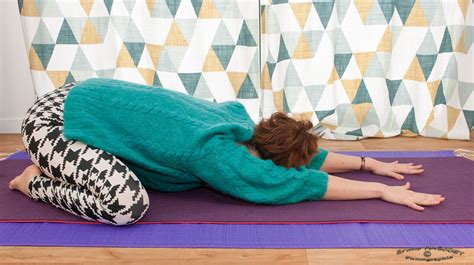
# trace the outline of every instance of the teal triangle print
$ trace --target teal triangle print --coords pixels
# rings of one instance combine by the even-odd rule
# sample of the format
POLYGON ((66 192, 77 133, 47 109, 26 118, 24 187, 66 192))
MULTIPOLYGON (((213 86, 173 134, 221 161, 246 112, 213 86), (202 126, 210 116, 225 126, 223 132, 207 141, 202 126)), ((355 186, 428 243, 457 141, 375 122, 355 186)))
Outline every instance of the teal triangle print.
POLYGON ((226 69, 234 52, 235 46, 236 45, 212 45, 212 47, 220 62, 223 66, 225 70, 226 69))
POLYGON ((76 81, 72 75, 71 72, 69 72, 65 81, 64 85, 67 84, 71 83, 76 81))
POLYGON ((278 63, 267 63, 267 64, 269 71, 270 79, 273 75, 274 71, 276 67, 276 64, 278 63))
POLYGON ((432 33, 430 28, 425 36, 424 40, 420 46, 420 47, 417 52, 417 54, 428 55, 438 54, 438 49, 434 40, 433 34, 432 33))
POLYGON ((203 2, 202 0, 191 0, 192 5, 194 9, 196 16, 199 17, 200 10, 203 2))
POLYGON ((44 69, 46 69, 48 65, 52 55, 55 45, 56 44, 32 44, 32 45, 42 64, 44 69))
POLYGON ((64 19, 59 33, 56 42, 56 44, 78 44, 78 43, 66 19, 64 19))
POLYGON ((390 105, 393 105, 393 102, 396 94, 400 86, 402 80, 394 80, 386 79, 386 84, 388 89, 390 105))
POLYGON ((438 104, 442 104, 446 105, 446 99, 444 93, 443 83, 441 81, 438 87, 434 102, 433 106, 440 105, 438 104))
POLYGON ((345 134, 349 135, 358 136, 362 136, 363 134, 362 135, 362 131, 360 128, 352 131, 350 131, 345 134))
POLYGON ((194 95, 197 85, 201 76, 201 73, 178 73, 179 76, 185 88, 189 95, 194 95))
POLYGON ((394 12, 394 9, 393 0, 378 0, 379 5, 382 12, 385 18, 387 24, 390 23, 391 20, 394 12))
POLYGON ((352 102, 352 104, 371 103, 372 103, 372 101, 369 94, 364 81, 363 79, 357 91, 357 93, 352 102))
POLYGON ((246 46, 256 46, 256 44, 255 40, 250 31, 245 20, 244 19, 243 25, 241 29, 237 43, 237 45, 246 46))
POLYGON ((250 99, 257 98, 257 95, 255 87, 248 73, 242 85, 241 86, 237 95, 237 98, 242 99, 250 99))
POLYGON ((472 130, 474 127, 474 111, 468 110, 463 110, 463 111, 466 121, 468 128, 468 129, 472 130))
POLYGON ((166 3, 173 17, 175 17, 178 9, 180 5, 181 1, 182 0, 166 0, 166 3))
POLYGON ((399 15, 403 23, 404 24, 405 24, 413 7, 415 3, 415 0, 396 0, 394 1, 393 1, 399 15))
POLYGON ((416 124, 416 122, 414 109, 413 107, 407 116, 402 126, 401 130, 407 129, 411 131, 416 134, 419 134, 418 128, 416 124))
POLYGON ((313 4, 320 19, 322 24, 323 24, 324 28, 326 28, 328 24, 331 17, 335 1, 319 1, 317 2, 313 2, 313 4))
POLYGON ((452 43, 450 35, 448 30, 446 27, 443 38, 439 51, 439 53, 453 52, 452 43))
POLYGON ((348 54, 335 54, 334 65, 335 63, 336 70, 339 76, 342 76, 344 73, 352 57, 352 53, 348 54))
POLYGON ((432 70, 436 62, 437 56, 437 54, 429 55, 425 55, 417 54, 417 57, 423 72, 426 81, 427 80, 428 80, 432 70))
POLYGON ((23 1, 24 0, 19 0, 17 1, 18 5, 18 6, 20 13, 22 13, 23 1))
POLYGON ((319 121, 321 121, 325 118, 335 113, 335 109, 331 110, 319 111, 315 111, 315 113, 319 121))
POLYGON ((282 36, 280 36, 280 42, 278 58, 277 62, 280 62, 284 60, 290 59, 290 57, 286 48, 285 43, 282 36))
POLYGON ((111 10, 114 0, 104 0, 104 3, 109 14, 110 14, 111 10))
POLYGON ((124 42, 124 44, 129 52, 133 60, 135 65, 139 65, 138 64, 143 52, 145 44, 143 42, 137 43, 124 42))

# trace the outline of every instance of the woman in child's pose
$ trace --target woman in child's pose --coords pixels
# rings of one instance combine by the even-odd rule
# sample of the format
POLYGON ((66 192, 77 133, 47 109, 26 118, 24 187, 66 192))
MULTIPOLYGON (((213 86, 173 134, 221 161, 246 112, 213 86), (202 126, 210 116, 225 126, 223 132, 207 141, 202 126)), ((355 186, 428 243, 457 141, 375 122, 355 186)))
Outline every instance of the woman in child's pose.
POLYGON ((207 184, 220 191, 243 200, 263 204, 287 204, 307 200, 350 200, 375 198, 421 210, 424 206, 440 204, 444 199, 441 195, 420 193, 409 190, 411 185, 390 186, 380 183, 349 180, 327 174, 356 170, 365 170, 380 175, 403 180, 402 174, 420 174, 423 170, 421 165, 381 162, 374 159, 337 154, 318 148, 316 136, 308 131, 313 127, 310 121, 297 121, 283 113, 277 113, 255 125, 241 103, 234 101, 215 103, 174 91, 110 79, 93 78, 79 83, 73 83, 48 93, 39 98, 28 111, 21 127, 23 143, 34 164, 26 168, 23 173, 10 182, 10 189, 17 189, 34 200, 48 203, 85 219, 116 225, 132 224, 144 216, 149 206, 149 198, 144 187, 167 192, 184 191, 207 184))

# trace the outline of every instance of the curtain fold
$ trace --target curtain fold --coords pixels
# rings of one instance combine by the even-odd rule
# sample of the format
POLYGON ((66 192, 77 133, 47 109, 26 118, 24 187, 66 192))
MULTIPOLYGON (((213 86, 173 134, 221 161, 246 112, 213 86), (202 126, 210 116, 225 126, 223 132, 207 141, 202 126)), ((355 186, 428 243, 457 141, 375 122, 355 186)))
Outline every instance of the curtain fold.
POLYGON ((234 100, 242 102, 255 122, 268 117, 275 111, 283 111, 299 119, 308 119, 318 125, 314 130, 324 138, 353 140, 368 137, 389 137, 401 134, 453 139, 468 139, 474 120, 473 34, 474 22, 472 3, 467 0, 208 0, 18 0, 25 40, 36 93, 41 95, 69 82, 95 77, 106 77, 163 87, 215 102, 234 100))

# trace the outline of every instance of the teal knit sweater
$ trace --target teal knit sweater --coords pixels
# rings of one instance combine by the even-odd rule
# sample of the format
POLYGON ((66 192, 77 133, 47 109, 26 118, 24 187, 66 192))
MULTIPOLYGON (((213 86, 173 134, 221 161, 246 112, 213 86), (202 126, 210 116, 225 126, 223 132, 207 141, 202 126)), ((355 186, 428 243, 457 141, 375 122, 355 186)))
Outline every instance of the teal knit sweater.
POLYGON ((307 200, 320 200, 326 192, 328 174, 319 170, 327 155, 327 151, 322 148, 307 167, 287 168, 276 165, 273 161, 261 159, 250 154, 244 146, 236 144, 251 139, 255 125, 240 102, 232 101, 215 103, 170 90, 111 79, 95 78, 78 83, 69 93, 64 104, 64 137, 69 140, 77 140, 116 155, 135 173, 145 187, 167 192, 183 191, 198 187, 206 184, 226 194, 248 201, 265 204, 287 204, 307 200))

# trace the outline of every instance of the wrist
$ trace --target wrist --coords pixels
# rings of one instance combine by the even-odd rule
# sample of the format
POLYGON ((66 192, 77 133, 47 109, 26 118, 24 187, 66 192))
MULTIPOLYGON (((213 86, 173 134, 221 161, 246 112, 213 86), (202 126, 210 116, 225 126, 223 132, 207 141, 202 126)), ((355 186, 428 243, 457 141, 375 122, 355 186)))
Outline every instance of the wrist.
POLYGON ((368 157, 365 160, 365 171, 373 171, 378 161, 372 158, 368 157))
POLYGON ((389 186, 388 185, 381 183, 376 183, 378 182, 374 183, 374 188, 376 192, 375 192, 377 197, 375 198, 382 198, 386 191, 389 186))

